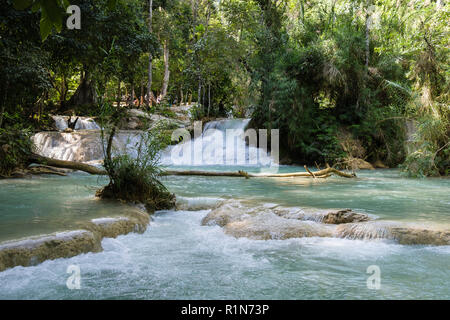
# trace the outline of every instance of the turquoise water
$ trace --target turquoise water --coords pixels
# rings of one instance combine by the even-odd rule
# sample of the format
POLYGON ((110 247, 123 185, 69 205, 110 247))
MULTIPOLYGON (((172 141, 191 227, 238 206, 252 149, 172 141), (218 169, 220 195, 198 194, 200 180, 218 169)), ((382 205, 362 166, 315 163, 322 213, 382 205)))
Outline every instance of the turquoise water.
MULTIPOLYGON (((103 241, 104 252, 84 254, 73 258, 48 261, 33 267, 17 267, 0 273, 0 298, 9 299, 272 299, 414 299, 450 299, 450 246, 404 246, 388 240, 354 240, 331 238, 310 238, 260 241, 228 236, 218 226, 201 226, 200 221, 209 211, 158 211, 145 234, 131 234, 103 241), (65 286, 69 276, 66 272, 69 265, 79 265, 81 272, 81 290, 70 290, 65 286), (381 271, 381 286, 378 291, 367 288, 367 267, 377 264, 381 271)), ((166 177, 164 183, 179 197, 193 198, 198 197, 252 199, 256 202, 271 202, 289 206, 327 208, 351 208, 384 220, 413 221, 425 225, 436 225, 447 228, 450 222, 450 179, 431 179, 419 180, 402 178, 397 170, 377 170, 372 172, 358 172, 358 179, 331 178, 326 181, 318 180, 255 178, 250 179, 207 177, 166 177)), ((59 215, 65 217, 49 229, 62 230, 70 227, 81 216, 85 217, 114 214, 126 207, 115 210, 115 204, 93 200, 94 190, 107 181, 83 174, 73 174, 68 177, 50 177, 0 182, 0 233, 9 232, 9 236, 22 232, 21 221, 26 221, 23 229, 38 232, 59 215), (29 230, 27 226, 32 224, 36 226, 29 230)), ((296 171, 300 168, 282 167, 281 171, 296 171)))
POLYGON ((106 179, 82 174, 77 174, 69 177, 40 176, 26 179, 0 180, 0 241, 8 240, 76 228, 91 219, 109 216, 117 216, 130 208, 116 201, 100 201, 95 198, 95 192, 101 185, 106 184, 106 179))
MULTIPOLYGON (((450 224, 450 178, 411 179, 401 176, 398 170, 388 170, 358 171, 356 179, 349 179, 338 177, 331 177, 325 180, 320 179, 278 178, 255 178, 247 179, 207 177, 170 177, 165 183, 177 194, 190 197, 204 196, 254 199, 259 201, 270 202, 291 206, 323 208, 349 208, 385 219, 403 221, 409 221, 450 224)), ((288 172, 305 171, 301 167, 281 166, 280 173, 288 172)), ((246 170, 250 172, 256 172, 256 170, 243 167, 238 169, 234 168, 209 167, 208 170, 246 170)))

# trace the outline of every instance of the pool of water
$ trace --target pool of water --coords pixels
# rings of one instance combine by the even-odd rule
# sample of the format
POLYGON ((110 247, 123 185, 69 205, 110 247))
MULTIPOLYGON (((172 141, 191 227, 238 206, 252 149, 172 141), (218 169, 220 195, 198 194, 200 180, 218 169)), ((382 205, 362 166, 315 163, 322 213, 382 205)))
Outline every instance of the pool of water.
POLYGON ((130 207, 115 201, 96 200, 95 191, 108 182, 105 178, 92 177, 86 174, 74 174, 69 177, 41 176, 24 179, 0 180, 0 242, 23 237, 49 233, 77 228, 83 223, 95 218, 109 216, 113 217, 124 213, 130 207))
MULTIPOLYGON (((219 226, 201 226, 201 219, 207 214, 207 210, 192 211, 165 211, 156 213, 145 234, 131 234, 102 241, 104 252, 83 254, 73 258, 48 261, 33 267, 17 267, 0 273, 0 298, 7 299, 356 299, 360 298, 375 299, 450 299, 450 246, 405 246, 386 240, 353 240, 330 238, 309 238, 259 241, 227 236, 219 226), (81 290, 69 290, 65 284, 69 276, 66 269, 71 265, 79 265, 81 273, 81 290), (369 289, 367 267, 376 265, 381 270, 381 287, 377 290, 369 289)), ((397 170, 377 170, 368 172, 359 172, 357 179, 332 178, 325 180, 309 180, 290 178, 265 178, 169 177, 164 178, 165 185, 179 197, 193 198, 198 197, 250 199, 259 202, 271 202, 289 206, 325 208, 349 208, 370 214, 380 219, 438 225, 446 228, 450 222, 450 179, 408 179, 400 176, 397 170)), ((46 177, 0 182, 0 235, 6 237, 43 232, 50 224, 52 230, 69 228, 81 217, 107 216, 127 209, 117 204, 94 200, 95 189, 107 181, 103 179, 76 173, 66 177, 46 177)), ((296 171, 301 169, 292 167, 281 167, 280 171, 296 171)), ((222 170, 219 166, 209 170, 222 170)))

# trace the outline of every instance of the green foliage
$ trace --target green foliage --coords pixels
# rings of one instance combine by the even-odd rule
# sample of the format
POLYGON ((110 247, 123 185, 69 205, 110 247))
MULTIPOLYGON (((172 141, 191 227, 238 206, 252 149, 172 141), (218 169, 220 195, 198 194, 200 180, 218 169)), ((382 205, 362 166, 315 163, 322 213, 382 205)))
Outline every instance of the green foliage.
POLYGON ((136 202, 144 204, 151 213, 156 210, 169 209, 173 207, 175 203, 175 196, 167 190, 165 186, 160 182, 161 174, 161 170, 159 164, 159 152, 167 146, 167 138, 162 129, 158 127, 148 130, 137 135, 134 144, 130 146, 128 153, 122 154, 117 149, 115 155, 113 154, 112 145, 117 126, 121 119, 123 112, 120 110, 114 110, 109 104, 103 104, 102 108, 103 112, 100 118, 102 130, 101 134, 104 148, 104 166, 110 179, 110 183, 105 187, 97 192, 97 195, 103 198, 112 198, 130 202, 136 202), (132 149, 134 154, 132 157, 129 153, 132 149))
POLYGON ((365 151, 358 156, 372 162, 379 160, 394 168, 406 159, 404 168, 412 174, 419 171, 426 175, 446 174, 448 170, 448 133, 444 133, 447 121, 450 80, 448 37, 449 3, 442 1, 431 2, 386 0, 368 1, 324 0, 225 0, 219 1, 153 0, 152 32, 148 31, 149 1, 140 0, 70 0, 70 4, 79 5, 82 13, 82 30, 60 29, 68 0, 7 0, 0 3, 0 127, 18 122, 44 128, 46 112, 98 115, 102 112, 95 102, 97 98, 116 101, 134 92, 138 98, 146 92, 150 54, 152 58, 152 92, 159 97, 169 78, 167 93, 160 105, 151 107, 149 111, 171 116, 171 103, 194 101, 193 119, 223 117, 231 111, 240 116, 252 114, 252 127, 280 130, 282 152, 295 161, 305 163, 337 163, 350 154, 342 148, 340 133, 345 132, 365 151), (405 123, 407 119, 419 119, 419 130, 415 144, 417 149, 405 150, 405 123), (22 120, 12 120, 11 114, 22 120))
POLYGON ((402 167, 406 174, 410 176, 419 177, 448 175, 450 170, 450 111, 447 115, 440 118, 434 118, 430 116, 425 117, 419 120, 417 124, 417 131, 414 135, 413 141, 411 142, 413 150, 409 153, 402 167))
POLYGON ((15 170, 24 168, 29 164, 28 161, 30 155, 33 150, 33 145, 31 141, 32 132, 28 129, 24 129, 19 126, 12 127, 7 127, 4 129, 0 129, 0 177, 9 177, 15 170))
POLYGON ((45 41, 52 31, 54 27, 58 33, 62 28, 62 24, 66 9, 70 4, 68 0, 13 0, 14 6, 17 10, 24 10, 30 8, 32 12, 41 12, 40 25, 40 34, 43 42, 45 41))
POLYGON ((192 106, 189 110, 189 114, 190 118, 196 121, 203 119, 205 117, 204 108, 200 105, 197 104, 197 105, 192 106))

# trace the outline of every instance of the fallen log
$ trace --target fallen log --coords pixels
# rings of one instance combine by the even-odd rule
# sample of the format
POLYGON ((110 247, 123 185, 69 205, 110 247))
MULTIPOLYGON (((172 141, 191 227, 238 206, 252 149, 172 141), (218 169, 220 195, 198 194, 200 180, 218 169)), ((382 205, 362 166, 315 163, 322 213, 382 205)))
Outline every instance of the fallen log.
POLYGON ((203 171, 188 170, 188 171, 169 170, 163 172, 163 175, 168 176, 168 175, 189 176, 214 176, 237 177, 243 177, 247 178, 254 177, 291 177, 326 178, 334 174, 342 177, 349 178, 353 178, 357 176, 353 173, 346 173, 330 167, 322 170, 311 172, 308 168, 306 172, 279 173, 249 173, 244 171, 232 172, 225 172, 203 171))
POLYGON ((94 166, 78 162, 70 161, 59 160, 46 157, 38 155, 33 153, 30 157, 30 162, 55 167, 59 168, 63 168, 83 171, 95 175, 106 175, 106 171, 102 169, 98 168, 94 166))
MULTIPOLYGON (((189 170, 185 171, 177 170, 169 170, 163 171, 161 175, 166 176, 190 176, 229 177, 243 177, 247 179, 249 178, 266 177, 275 177, 279 178, 290 177, 321 178, 327 178, 334 174, 335 175, 347 178, 353 178, 357 176, 353 173, 346 173, 330 167, 313 172, 311 171, 305 166, 306 172, 278 173, 249 173, 245 171, 237 171, 223 172, 207 171, 189 170)), ((106 171, 100 168, 90 165, 78 162, 70 161, 58 160, 42 156, 35 154, 31 154, 30 161, 34 163, 51 166, 53 167, 70 169, 83 171, 95 175, 107 175, 106 171)))

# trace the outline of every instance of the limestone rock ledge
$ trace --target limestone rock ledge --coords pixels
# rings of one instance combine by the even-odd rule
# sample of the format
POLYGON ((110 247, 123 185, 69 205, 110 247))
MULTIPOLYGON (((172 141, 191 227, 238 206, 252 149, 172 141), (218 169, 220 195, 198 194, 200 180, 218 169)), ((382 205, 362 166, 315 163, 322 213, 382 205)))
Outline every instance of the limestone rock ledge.
POLYGON ((0 271, 17 266, 34 266, 47 260, 51 260, 59 258, 69 258, 81 254, 91 252, 102 252, 101 242, 103 238, 112 238, 133 232, 140 233, 145 232, 150 220, 150 216, 145 212, 137 210, 128 212, 126 216, 107 218, 94 219, 84 225, 84 229, 71 231, 60 232, 52 234, 27 238, 0 243, 0 271))
POLYGON ((329 237, 364 240, 388 239, 403 245, 450 245, 450 230, 434 226, 424 227, 415 223, 400 222, 381 220, 371 220, 367 214, 356 213, 349 209, 329 211, 329 210, 278 206, 277 204, 230 200, 226 200, 217 205, 202 219, 202 226, 221 226, 226 234, 239 238, 244 237, 256 240, 280 240, 292 238, 313 237, 329 237))
POLYGON ((50 260, 65 257, 72 257, 83 253, 92 252, 99 252, 102 250, 101 243, 101 238, 95 233, 85 230, 75 230, 37 237, 33 237, 15 241, 11 241, 0 244, 0 271, 17 266, 31 266, 39 264, 46 260, 50 260))

